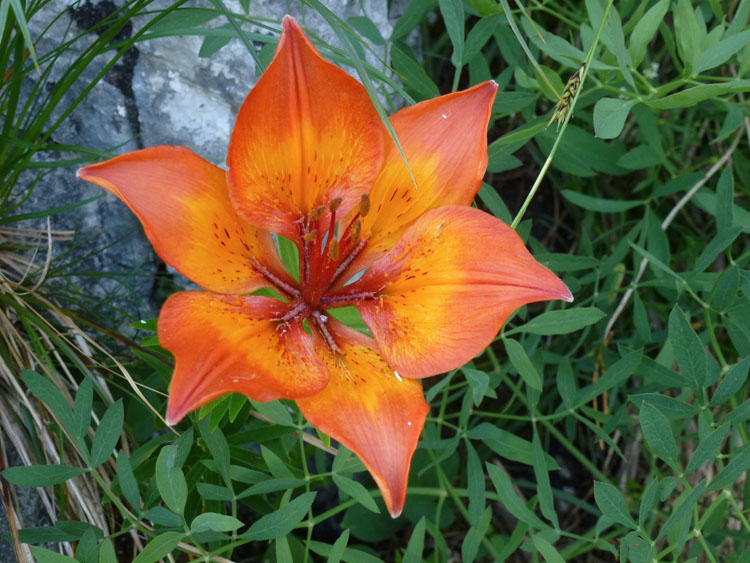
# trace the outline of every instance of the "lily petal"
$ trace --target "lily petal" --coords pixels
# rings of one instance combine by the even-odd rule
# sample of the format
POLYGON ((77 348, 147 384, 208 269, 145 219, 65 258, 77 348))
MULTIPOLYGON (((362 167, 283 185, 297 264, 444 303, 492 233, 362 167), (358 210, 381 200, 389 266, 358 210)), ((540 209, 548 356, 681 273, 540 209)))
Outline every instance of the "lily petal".
POLYGON ((198 291, 186 291, 171 295, 162 308, 158 320, 158 332, 161 345, 174 354, 176 362, 174 374, 170 385, 167 418, 169 424, 175 424, 188 413, 222 395, 232 392, 242 393, 254 400, 267 401, 279 398, 295 399, 313 394, 325 387, 328 379, 326 368, 318 358, 311 338, 303 329, 301 322, 287 324, 282 329, 274 319, 283 316, 291 306, 276 299, 261 297, 224 296, 198 291))
POLYGON ((464 91, 446 95, 402 109, 391 117, 391 122, 404 151, 417 184, 416 189, 402 157, 393 142, 389 141, 384 166, 369 195, 371 211, 362 221, 362 234, 368 237, 368 247, 352 271, 359 271, 396 243, 403 232, 412 222, 428 210, 445 205, 470 205, 481 184, 487 165, 487 127, 498 84, 486 82, 464 91))
POLYGON ((198 285, 219 293, 244 294, 268 284, 250 265, 250 259, 255 258, 281 279, 287 279, 269 233, 255 228, 238 217, 229 200, 225 172, 184 147, 158 146, 125 154, 104 162, 86 166, 78 171, 78 177, 108 190, 121 200, 136 214, 156 252, 162 259, 198 285))
POLYGON ((390 369, 370 338, 331 319, 327 324, 342 353, 336 357, 326 351, 321 354, 326 360, 330 376, 328 386, 318 394, 296 401, 302 412, 309 422, 344 445, 358 455, 370 472, 380 489, 389 512, 394 518, 400 515, 405 501, 410 464, 429 408, 423 397, 420 382, 401 378, 390 369))
POLYGON ((572 295, 561 280, 532 257, 515 231, 495 217, 471 207, 447 206, 427 212, 408 229, 394 248, 373 263, 362 279, 351 286, 350 292, 380 290, 378 299, 358 302, 357 306, 389 365, 405 377, 426 377, 457 368, 480 353, 493 339, 503 324, 515 309, 527 303, 557 299, 572 301, 572 295))
POLYGON ((283 23, 283 31, 274 59, 246 99, 238 115, 230 142, 227 159, 230 194, 238 212, 250 223, 299 242, 298 221, 300 217, 338 197, 343 198, 338 216, 343 216, 369 189, 381 168, 385 149, 382 123, 363 87, 346 73, 320 56, 294 20, 287 16, 283 23))

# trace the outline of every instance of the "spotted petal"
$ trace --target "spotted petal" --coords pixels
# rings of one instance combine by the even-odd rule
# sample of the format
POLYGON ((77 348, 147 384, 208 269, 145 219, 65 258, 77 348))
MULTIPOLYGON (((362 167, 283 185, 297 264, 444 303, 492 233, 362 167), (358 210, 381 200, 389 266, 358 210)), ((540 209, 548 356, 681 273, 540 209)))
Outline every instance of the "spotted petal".
POLYGON ((125 154, 104 162, 86 166, 78 171, 78 176, 111 192, 125 203, 138 217, 154 249, 161 258, 200 286, 219 293, 245 294, 268 284, 251 266, 251 260, 258 260, 279 278, 286 279, 272 240, 268 232, 259 230, 239 218, 229 200, 224 171, 198 156, 185 147, 159 146, 125 154))
POLYGON ((429 408, 423 397, 420 382, 399 378, 388 366, 370 338, 331 319, 328 324, 342 354, 335 356, 323 351, 330 375, 329 383, 323 391, 304 399, 297 400, 298 405, 309 422, 356 453, 364 463, 380 488, 388 510, 394 518, 401 514, 405 500, 410 463, 429 408))
POLYGON ((338 197, 342 198, 341 215, 351 208, 371 186, 382 165, 384 150, 383 126, 364 88, 345 72, 322 58, 293 19, 286 17, 283 23, 284 29, 274 59, 246 99, 239 113, 229 145, 228 157, 230 194, 238 211, 250 223, 299 242, 296 221, 311 210, 338 197))
POLYGON ((205 292, 190 291, 172 294, 163 306, 158 319, 158 332, 161 345, 174 354, 176 362, 175 371, 170 385, 167 419, 170 424, 174 424, 191 411, 224 394, 237 391, 257 401, 267 401, 279 398, 295 399, 313 394, 325 387, 328 378, 326 369, 317 356, 310 336, 304 331, 301 322, 290 323, 280 330, 275 319, 284 315, 291 306, 278 300, 260 297, 222 296, 205 292))
POLYGON ((459 206, 446 206, 428 212, 406 231, 395 247, 373 263, 362 279, 348 287, 347 292, 379 291, 380 298, 360 302, 357 306, 388 364, 402 375, 409 377, 427 377, 459 367, 482 351, 493 339, 503 324, 514 310, 527 303, 556 299, 571 301, 572 297, 564 283, 532 257, 515 231, 494 217, 474 208, 459 206))
POLYGON ((363 220, 362 229, 363 235, 369 237, 368 247, 351 271, 361 270, 397 242, 404 230, 416 219, 428 210, 445 205, 469 205, 480 187, 487 165, 487 129, 491 108, 497 88, 495 82, 485 82, 465 91, 446 95, 402 109, 390 118, 416 180, 416 188, 400 153, 390 139, 383 169, 370 193, 371 213, 363 220))

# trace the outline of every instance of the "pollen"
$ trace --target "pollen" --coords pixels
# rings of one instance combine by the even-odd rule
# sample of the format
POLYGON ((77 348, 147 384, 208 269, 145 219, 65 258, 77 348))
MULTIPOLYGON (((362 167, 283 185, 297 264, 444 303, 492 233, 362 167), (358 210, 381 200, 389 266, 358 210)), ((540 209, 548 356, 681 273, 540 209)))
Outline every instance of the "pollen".
POLYGON ((310 211, 308 217, 310 221, 315 221, 319 220, 322 216, 326 208, 325 206, 320 206, 310 211))
POLYGON ((363 194, 360 201, 359 212, 361 217, 366 217, 370 210, 371 203, 368 194, 363 194))
POLYGON ((342 202, 342 198, 338 197, 330 201, 329 205, 329 209, 332 213, 336 211, 341 204, 342 202))

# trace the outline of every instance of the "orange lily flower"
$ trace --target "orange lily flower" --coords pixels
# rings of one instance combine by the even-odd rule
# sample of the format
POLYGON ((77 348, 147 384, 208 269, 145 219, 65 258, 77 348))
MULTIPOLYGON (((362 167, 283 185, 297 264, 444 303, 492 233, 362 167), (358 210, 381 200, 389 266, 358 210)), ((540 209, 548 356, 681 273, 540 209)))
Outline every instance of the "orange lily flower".
POLYGON ((160 344, 175 355, 176 365, 169 391, 167 421, 173 425, 188 413, 224 394, 237 391, 255 400, 294 399, 309 422, 355 452, 373 475, 394 518, 403 509, 411 460, 428 411, 418 379, 457 368, 485 349, 514 310, 530 302, 573 298, 565 285, 549 270, 535 261, 511 227, 470 205, 481 184, 487 161, 486 130, 497 86, 493 81, 402 109, 390 118, 416 179, 416 186, 362 85, 322 58, 294 20, 286 17, 275 57, 241 107, 230 141, 226 172, 183 147, 161 146, 133 152, 81 169, 78 176, 116 194, 138 217, 158 256, 206 290, 172 294, 158 316, 160 344), (300 253, 299 281, 290 275, 282 265, 271 233, 294 241, 300 253), (372 333, 371 337, 333 320, 328 310, 354 305, 372 333), (247 295, 263 286, 275 289, 284 299, 247 295))

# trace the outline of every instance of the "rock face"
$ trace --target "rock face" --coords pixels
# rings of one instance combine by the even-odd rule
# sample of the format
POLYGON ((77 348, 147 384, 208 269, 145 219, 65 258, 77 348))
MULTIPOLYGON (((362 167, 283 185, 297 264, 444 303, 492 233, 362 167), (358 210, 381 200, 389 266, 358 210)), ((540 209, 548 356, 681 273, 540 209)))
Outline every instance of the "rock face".
MULTIPOLYGON (((185 145, 216 164, 223 164, 235 115, 256 79, 254 62, 242 41, 234 39, 207 58, 199 55, 204 38, 187 34, 182 36, 154 38, 139 42, 125 54, 52 134, 50 142, 117 154, 159 144, 185 145)), ((151 249, 132 213, 113 196, 76 178, 77 163, 69 166, 29 169, 21 175, 17 192, 18 201, 30 194, 17 213, 35 213, 96 198, 67 212, 51 214, 49 228, 77 232, 73 241, 52 243, 53 268, 47 276, 46 286, 67 304, 87 303, 86 311, 101 323, 114 328, 126 327, 131 320, 155 316, 160 298, 154 294, 156 273, 170 274, 151 249)), ((97 24, 118 8, 112 0, 73 5, 67 0, 51 0, 28 21, 39 54, 44 54, 97 24)), ((281 19, 288 12, 325 44, 339 45, 332 29, 311 9, 292 2, 251 1, 248 15, 267 25, 266 29, 243 24, 244 29, 277 38, 281 19)), ((374 22, 383 37, 389 37, 391 29, 385 0, 324 0, 324 4, 343 19, 364 14, 374 22)), ((69 63, 97 37, 92 32, 76 40, 41 85, 31 72, 25 89, 30 96, 35 87, 44 92, 53 91, 69 63)), ((52 117, 53 121, 83 92, 110 59, 111 51, 94 60, 75 84, 65 94, 52 117)), ((44 151, 35 155, 36 166, 67 160, 80 159, 80 153, 44 151)), ((44 518, 41 507, 34 505, 34 494, 30 494, 24 526, 42 525, 44 518)), ((3 538, 8 526, 0 517, 0 561, 15 560, 11 544, 3 538)), ((151 16, 139 16, 123 28, 115 41, 126 39, 139 31, 151 16)), ((247 17, 240 1, 226 1, 228 11, 247 17)), ((24 221, 24 227, 47 229, 47 218, 24 221)), ((170 2, 159 0, 148 5, 150 11, 171 6, 170 2)), ((227 19, 221 16, 208 21, 207 26, 225 26, 227 19)), ((40 237, 38 258, 43 262, 47 241, 40 237)), ((209 8, 210 2, 189 4, 209 8)), ((273 50, 266 49, 262 56, 269 57, 273 50)), ((379 64, 373 56, 370 63, 379 64)))

